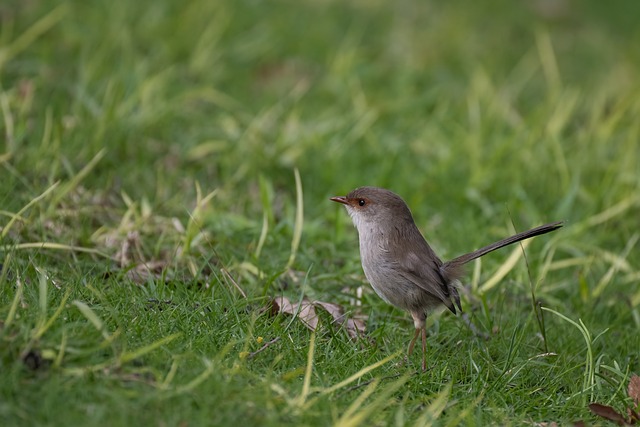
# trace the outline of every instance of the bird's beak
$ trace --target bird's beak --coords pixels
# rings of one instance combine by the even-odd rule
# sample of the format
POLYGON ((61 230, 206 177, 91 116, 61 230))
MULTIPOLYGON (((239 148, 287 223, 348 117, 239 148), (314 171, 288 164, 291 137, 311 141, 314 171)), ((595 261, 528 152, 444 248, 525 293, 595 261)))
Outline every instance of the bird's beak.
POLYGON ((350 205, 349 204, 346 197, 342 196, 337 196, 339 197, 331 197, 330 200, 336 202, 346 205, 350 205))

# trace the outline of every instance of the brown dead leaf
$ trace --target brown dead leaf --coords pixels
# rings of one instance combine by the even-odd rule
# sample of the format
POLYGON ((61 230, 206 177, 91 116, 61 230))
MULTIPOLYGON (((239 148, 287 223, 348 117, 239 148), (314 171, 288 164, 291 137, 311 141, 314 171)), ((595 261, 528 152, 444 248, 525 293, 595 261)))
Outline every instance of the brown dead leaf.
POLYGON ((119 263, 121 268, 125 268, 126 266, 130 264, 133 257, 133 248, 139 247, 140 243, 140 236, 137 231, 133 231, 128 233, 126 238, 122 240, 120 248, 118 252, 116 253, 115 258, 119 263))
POLYGON ((627 417, 617 412, 616 410, 609 406, 596 403, 591 403, 589 406, 590 410, 595 414, 606 419, 614 422, 621 426, 626 425, 636 425, 640 420, 640 416, 637 411, 640 407, 640 377, 635 374, 631 376, 628 387, 628 394, 635 404, 635 409, 631 407, 626 408, 627 417))
POLYGON ((139 264, 134 267, 129 269, 126 273, 126 277, 127 277, 134 282, 139 284, 144 283, 150 278, 157 279, 161 278, 164 270, 167 265, 166 261, 151 261, 139 264))
POLYGON ((361 319, 357 319, 348 319, 346 327, 347 332, 350 337, 355 340, 364 336, 366 328, 365 322, 361 319))
POLYGON ((589 409, 595 414, 601 417, 616 423, 620 426, 630 425, 625 417, 619 413, 613 408, 609 406, 596 403, 589 404, 589 409))
POLYGON ((351 339, 356 339, 362 336, 366 329, 364 321, 360 319, 347 318, 342 307, 337 304, 319 301, 314 301, 315 306, 320 306, 328 312, 333 318, 335 323, 344 326, 348 334, 351 339))
POLYGON ((318 317, 313 305, 307 299, 303 299, 300 303, 292 303, 287 297, 279 296, 273 299, 274 310, 277 313, 284 313, 293 315, 297 315, 303 324, 312 331, 316 330, 318 322, 318 317))
POLYGON ((631 399, 635 402, 636 406, 636 410, 640 410, 640 376, 634 374, 631 376, 628 387, 628 394, 631 399))
POLYGON ((332 303, 320 301, 314 301, 314 305, 322 307, 326 311, 331 315, 335 323, 343 324, 345 317, 343 308, 339 305, 332 303))
POLYGON ((318 324, 318 316, 313 305, 307 300, 303 300, 300 304, 300 308, 298 314, 298 316, 303 323, 310 329, 315 332, 318 324))
POLYGON ((361 319, 357 319, 347 318, 343 308, 338 304, 321 301, 310 301, 304 298, 300 304, 291 302, 287 297, 280 296, 273 299, 271 310, 272 315, 279 313, 284 313, 293 315, 297 315, 304 325, 312 331, 316 330, 318 323, 318 315, 314 307, 320 307, 329 313, 333 319, 333 323, 344 326, 349 336, 353 339, 361 337, 365 332, 365 322, 361 319))

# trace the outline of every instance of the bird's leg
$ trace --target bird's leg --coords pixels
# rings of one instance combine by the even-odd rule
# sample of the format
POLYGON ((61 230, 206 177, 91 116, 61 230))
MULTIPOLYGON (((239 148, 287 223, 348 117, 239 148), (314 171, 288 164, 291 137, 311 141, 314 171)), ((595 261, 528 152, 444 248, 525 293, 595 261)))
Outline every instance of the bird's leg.
POLYGON ((422 330, 422 368, 423 372, 426 371, 426 328, 423 327, 422 330))
POLYGON ((420 331, 421 330, 416 328, 415 331, 414 335, 409 345, 408 350, 408 354, 409 356, 412 354, 414 347, 416 341, 419 335, 420 331))
POLYGON ((411 355, 414 347, 415 343, 420 335, 422 339, 422 370, 426 372, 426 314, 422 311, 410 311, 414 321, 415 331, 413 338, 410 343, 408 351, 408 355, 411 355))

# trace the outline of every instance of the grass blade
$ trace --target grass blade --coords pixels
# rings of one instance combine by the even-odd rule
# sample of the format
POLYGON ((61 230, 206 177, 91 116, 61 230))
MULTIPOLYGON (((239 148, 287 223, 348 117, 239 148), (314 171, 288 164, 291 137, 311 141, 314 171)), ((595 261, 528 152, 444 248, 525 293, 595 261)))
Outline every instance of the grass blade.
POLYGON ((110 341, 110 335, 104 326, 102 321, 88 305, 80 301, 76 300, 72 302, 80 311, 93 325, 103 336, 105 340, 110 341))
POLYGON ((591 390, 590 397, 591 401, 593 398, 593 388, 595 385, 595 368, 593 355, 591 334, 584 324, 581 319, 577 322, 574 321, 560 313, 552 309, 545 307, 541 307, 542 310, 550 312, 554 314, 575 327, 580 331, 583 336, 587 349, 587 354, 585 362, 585 367, 583 377, 583 387, 581 391, 582 396, 582 403, 585 407, 587 403, 587 390, 591 390))
POLYGON ((18 305, 22 297, 23 290, 23 286, 22 282, 18 276, 16 279, 16 291, 10 307, 9 311, 5 320, 3 330, 7 330, 12 323, 15 318, 18 305))
POLYGON ((332 386, 322 390, 320 394, 328 394, 340 389, 346 386, 362 377, 371 371, 377 368, 398 357, 402 353, 399 351, 394 353, 375 363, 365 367, 360 370, 346 379, 332 386))
POLYGON ((111 259, 112 257, 108 254, 96 249, 76 246, 57 243, 49 242, 34 242, 30 243, 23 243, 10 246, 0 246, 0 251, 7 251, 13 249, 17 250, 28 249, 48 249, 68 251, 75 252, 79 252, 97 255, 101 257, 111 259))
POLYGON ((423 412, 414 425, 416 427, 430 426, 434 424, 434 421, 438 419, 446 407, 451 392, 452 386, 450 382, 443 389, 423 412))
POLYGON ((130 352, 126 352, 120 355, 119 360, 119 364, 124 364, 130 361, 138 358, 168 343, 181 336, 183 333, 176 333, 165 337, 150 344, 130 352))
POLYGON ((348 410, 335 424, 338 427, 356 427, 366 421, 371 415, 380 411, 391 403, 390 400, 391 395, 404 385, 409 378, 404 376, 383 388, 373 402, 358 411, 357 410, 367 397, 374 391, 378 384, 378 381, 373 381, 353 403, 348 410))
POLYGON ((17 55, 29 47, 37 39, 49 30, 64 18, 68 10, 68 4, 62 4, 36 22, 10 44, 2 49, 0 49, 0 70, 3 68, 4 64, 12 60, 17 55))
POLYGON ((623 264, 640 237, 640 233, 635 233, 628 241, 626 246, 619 257, 617 257, 611 266, 595 287, 592 293, 594 298, 598 298, 606 288, 611 282, 614 276, 619 270, 623 264))
POLYGON ((52 211, 56 209, 61 200, 71 191, 78 186, 83 179, 88 175, 104 156, 106 153, 106 149, 102 148, 75 176, 73 176, 69 181, 62 185, 60 190, 53 197, 48 209, 47 216, 51 216, 52 211))
POLYGON ((316 334, 314 330, 311 335, 308 352, 307 359, 307 363, 304 376, 303 385, 300 395, 296 401, 298 406, 303 406, 310 392, 311 376, 313 369, 313 363, 315 350, 316 334))
POLYGON ((520 241, 521 246, 514 249, 506 260, 501 265, 496 271, 480 288, 480 292, 484 293, 488 291, 500 283, 501 280, 512 270, 526 248, 530 244, 531 240, 526 240, 521 242, 520 241))
POLYGON ((54 190, 58 187, 60 181, 57 181, 49 187, 42 193, 27 203, 22 209, 12 216, 8 223, 4 226, 0 234, 0 238, 4 238, 8 233, 16 220, 21 219, 21 215, 32 206, 39 202, 41 200, 45 198, 54 190))
POLYGON ((296 190, 296 213, 293 234, 291 245, 291 253, 285 269, 288 270, 293 264, 295 260, 302 235, 303 221, 304 217, 303 194, 301 179, 297 167, 294 171, 296 190))

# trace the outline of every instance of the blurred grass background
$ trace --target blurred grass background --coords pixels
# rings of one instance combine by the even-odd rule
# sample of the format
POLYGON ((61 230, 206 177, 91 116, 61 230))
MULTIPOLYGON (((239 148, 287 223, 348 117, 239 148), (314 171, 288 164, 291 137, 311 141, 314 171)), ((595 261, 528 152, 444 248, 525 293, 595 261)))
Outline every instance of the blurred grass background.
POLYGON ((1 339, 0 418, 8 425, 114 424, 197 425, 242 421, 251 424, 358 424, 370 419, 380 425, 427 424, 513 424, 591 419, 586 403, 596 400, 623 409, 629 402, 624 393, 630 373, 639 371, 640 279, 637 247, 640 198, 640 54, 639 3, 557 0, 468 2, 372 1, 61 1, 8 1, 0 5, 0 216, 2 256, 1 339), (476 339, 454 316, 437 314, 430 319, 430 371, 406 377, 416 366, 389 364, 357 378, 362 388, 321 392, 405 347, 411 333, 409 318, 366 292, 359 306, 352 305, 355 289, 363 283, 355 233, 346 214, 327 200, 362 185, 386 186, 405 197, 419 226, 442 257, 450 258, 519 230, 553 220, 567 220, 566 228, 528 246, 528 265, 520 261, 495 288, 482 288, 503 265, 508 253, 493 255, 469 270, 465 308, 492 337, 487 343, 476 339), (370 341, 354 343, 323 321, 316 339, 299 323, 263 311, 270 297, 281 294, 337 302, 354 315, 366 315, 370 341), (559 317, 544 311, 546 340, 542 340, 532 303, 532 285, 539 303, 586 325, 587 337, 559 317), (259 349, 258 337, 281 339, 249 361, 239 355, 259 349), (315 339, 314 371, 305 375, 309 345, 315 339), (304 222, 296 221, 296 193, 303 194, 304 222), (296 191, 294 169, 299 170, 302 193, 296 191), (304 391, 305 377, 317 388, 304 391))

